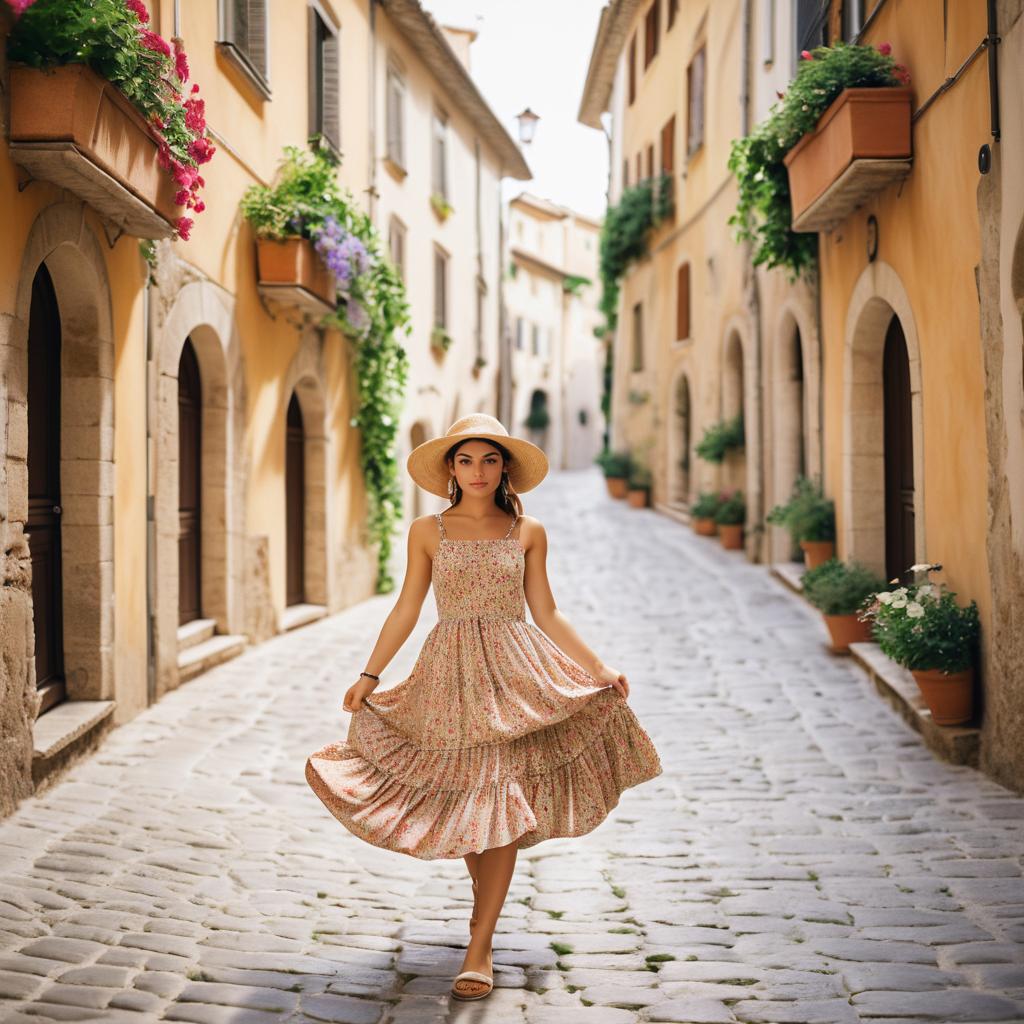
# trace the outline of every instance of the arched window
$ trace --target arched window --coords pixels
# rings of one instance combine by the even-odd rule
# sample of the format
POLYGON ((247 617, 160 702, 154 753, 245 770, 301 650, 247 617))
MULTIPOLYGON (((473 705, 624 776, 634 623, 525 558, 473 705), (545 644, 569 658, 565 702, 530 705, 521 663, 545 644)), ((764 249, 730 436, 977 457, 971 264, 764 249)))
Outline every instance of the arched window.
POLYGON ((690 306, 690 264, 687 262, 680 265, 677 271, 677 305, 676 334, 677 340, 683 340, 689 338, 691 329, 690 306))

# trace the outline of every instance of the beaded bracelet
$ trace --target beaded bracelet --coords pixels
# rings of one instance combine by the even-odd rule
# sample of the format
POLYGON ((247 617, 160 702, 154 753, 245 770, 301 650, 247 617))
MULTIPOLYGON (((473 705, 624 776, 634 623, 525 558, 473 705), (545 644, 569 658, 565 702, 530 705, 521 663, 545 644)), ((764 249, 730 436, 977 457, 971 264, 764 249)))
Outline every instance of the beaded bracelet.
POLYGON ((360 676, 365 676, 379 682, 379 676, 364 671, 360 673, 360 676))

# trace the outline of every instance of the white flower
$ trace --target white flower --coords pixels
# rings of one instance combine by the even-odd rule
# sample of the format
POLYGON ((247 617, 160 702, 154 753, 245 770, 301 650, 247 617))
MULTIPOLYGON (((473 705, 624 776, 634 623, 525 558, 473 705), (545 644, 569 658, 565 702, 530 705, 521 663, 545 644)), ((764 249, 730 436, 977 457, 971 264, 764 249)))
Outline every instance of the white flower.
POLYGON ((908 603, 906 597, 897 596, 892 599, 891 604, 892 608, 902 608, 907 607, 908 603))
POLYGON ((893 598, 891 593, 887 591, 881 592, 875 595, 877 599, 881 604, 888 605, 892 602, 893 598))
POLYGON ((932 569, 932 565, 929 563, 921 563, 910 566, 910 570, 915 572, 928 570, 932 569))
POLYGON ((909 618, 922 618, 925 614, 923 606, 915 601, 909 603, 907 606, 906 613, 909 618))
POLYGON ((933 585, 929 584, 923 584, 917 589, 916 594, 917 598, 919 599, 923 597, 931 597, 935 596, 935 589, 933 585))

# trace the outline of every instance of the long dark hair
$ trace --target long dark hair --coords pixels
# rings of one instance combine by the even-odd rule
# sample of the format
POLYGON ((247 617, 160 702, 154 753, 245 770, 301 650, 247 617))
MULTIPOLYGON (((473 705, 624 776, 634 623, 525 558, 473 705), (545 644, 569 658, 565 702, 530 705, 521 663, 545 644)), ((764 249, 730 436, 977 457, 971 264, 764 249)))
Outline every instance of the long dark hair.
MULTIPOLYGON (((509 465, 514 462, 514 456, 505 446, 489 438, 477 437, 463 438, 454 444, 446 451, 444 456, 446 463, 453 467, 455 455, 460 447, 470 441, 477 440, 492 446, 499 452, 503 460, 501 483, 494 493, 495 504, 509 515, 520 516, 524 513, 522 501, 509 480, 508 471, 509 465)), ((461 500, 463 493, 456 478, 452 475, 449 484, 450 507, 455 507, 461 500)))

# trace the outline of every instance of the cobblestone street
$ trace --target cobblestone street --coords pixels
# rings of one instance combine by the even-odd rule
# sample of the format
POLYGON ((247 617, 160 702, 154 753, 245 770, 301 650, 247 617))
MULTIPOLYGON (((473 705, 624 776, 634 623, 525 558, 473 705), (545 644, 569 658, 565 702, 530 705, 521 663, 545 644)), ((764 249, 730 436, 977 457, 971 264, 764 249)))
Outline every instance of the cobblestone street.
MULTIPOLYGON (((361 667, 395 595, 381 597, 262 646, 182 687, 109 737, 97 753, 0 825, 0 1017, 5 1021, 63 1020, 249 1022, 588 1024, 760 1022, 1024 1021, 1024 802, 976 772, 940 763, 875 693, 860 668, 827 652, 821 619, 760 567, 660 514, 609 500, 597 470, 553 475, 524 504, 548 526, 551 584, 559 604, 587 642, 631 679, 631 704, 662 755, 664 775, 627 793, 608 820, 583 839, 551 841, 521 852, 495 945, 496 989, 484 1003, 453 1004, 447 990, 461 963, 472 896, 462 861, 423 862, 363 845, 329 815, 302 778, 305 755, 346 730, 340 698, 361 667)), ((385 687, 404 677, 435 617, 429 595, 420 625, 383 677, 385 687)))

